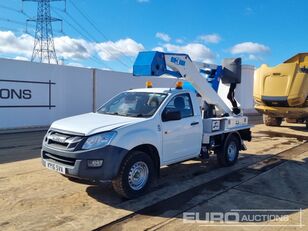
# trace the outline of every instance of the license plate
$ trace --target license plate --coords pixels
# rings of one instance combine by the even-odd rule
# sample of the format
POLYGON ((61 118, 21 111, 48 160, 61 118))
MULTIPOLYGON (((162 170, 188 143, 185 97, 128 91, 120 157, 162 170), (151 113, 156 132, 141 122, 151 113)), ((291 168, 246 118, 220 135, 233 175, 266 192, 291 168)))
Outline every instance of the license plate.
POLYGON ((55 163, 50 162, 46 161, 45 162, 45 167, 49 169, 60 173, 65 174, 65 167, 62 166, 55 163))

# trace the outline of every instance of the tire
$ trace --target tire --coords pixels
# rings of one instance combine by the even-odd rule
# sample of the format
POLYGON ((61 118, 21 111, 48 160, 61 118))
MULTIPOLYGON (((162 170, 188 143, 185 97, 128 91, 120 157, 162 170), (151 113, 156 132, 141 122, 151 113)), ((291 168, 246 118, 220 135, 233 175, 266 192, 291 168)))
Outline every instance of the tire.
POLYGON ((138 197, 146 193, 150 186, 153 180, 154 176, 154 166, 153 161, 149 155, 144 152, 140 151, 132 151, 124 160, 121 165, 117 176, 112 182, 114 190, 121 196, 125 198, 130 199, 138 197))
POLYGON ((231 134, 229 134, 226 139, 224 143, 220 149, 217 153, 217 160, 219 165, 225 167, 231 166, 237 162, 240 148, 240 142, 239 138, 235 135, 231 134))
POLYGON ((280 126, 282 122, 282 118, 278 117, 272 117, 264 114, 263 117, 263 121, 266 126, 280 126))

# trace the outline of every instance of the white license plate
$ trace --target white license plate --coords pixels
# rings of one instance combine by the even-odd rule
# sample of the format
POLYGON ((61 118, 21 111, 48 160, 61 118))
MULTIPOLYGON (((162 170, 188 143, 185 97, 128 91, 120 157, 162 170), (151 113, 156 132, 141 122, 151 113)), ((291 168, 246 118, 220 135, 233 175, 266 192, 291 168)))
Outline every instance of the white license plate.
POLYGON ((50 161, 45 161, 45 167, 49 169, 60 173, 65 174, 65 167, 62 166, 55 163, 49 162, 50 161))

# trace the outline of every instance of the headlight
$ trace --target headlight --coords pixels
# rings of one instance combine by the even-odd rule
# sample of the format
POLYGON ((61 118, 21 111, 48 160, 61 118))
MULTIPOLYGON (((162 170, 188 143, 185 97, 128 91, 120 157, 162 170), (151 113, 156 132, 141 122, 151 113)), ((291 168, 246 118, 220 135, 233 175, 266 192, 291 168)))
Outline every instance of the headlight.
POLYGON ((110 131, 112 132, 107 132, 91 136, 88 138, 87 139, 85 143, 83 144, 82 149, 89 150, 87 149, 92 149, 101 148, 109 144, 114 137, 116 136, 116 132, 114 131, 110 131))

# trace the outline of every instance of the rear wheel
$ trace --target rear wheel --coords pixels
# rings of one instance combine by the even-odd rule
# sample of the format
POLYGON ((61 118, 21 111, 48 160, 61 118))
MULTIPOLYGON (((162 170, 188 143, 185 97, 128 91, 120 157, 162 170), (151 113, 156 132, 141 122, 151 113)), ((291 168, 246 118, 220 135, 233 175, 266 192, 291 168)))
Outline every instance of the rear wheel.
POLYGON ((113 181, 113 187, 116 192, 120 195, 124 197, 129 199, 138 197, 142 195, 147 191, 151 184, 153 180, 154 172, 154 165, 152 160, 150 156, 144 152, 140 151, 132 151, 129 155, 123 162, 121 166, 117 177, 113 181))
POLYGON ((239 138, 235 135, 229 134, 231 135, 228 135, 223 145, 217 153, 217 160, 219 164, 220 165, 225 167, 233 165, 237 161, 239 153, 240 147, 240 142, 239 138))
POLYGON ((278 117, 272 117, 268 115, 263 114, 263 121, 266 126, 280 126, 282 122, 282 118, 278 117))

